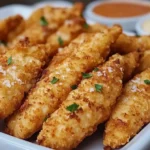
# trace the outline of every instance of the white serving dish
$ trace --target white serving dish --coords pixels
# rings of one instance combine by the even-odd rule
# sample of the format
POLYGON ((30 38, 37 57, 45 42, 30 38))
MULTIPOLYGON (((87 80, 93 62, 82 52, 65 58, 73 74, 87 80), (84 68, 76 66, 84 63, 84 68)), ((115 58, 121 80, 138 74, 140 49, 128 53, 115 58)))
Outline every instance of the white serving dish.
POLYGON ((150 2, 146 1, 142 1, 132 0, 128 1, 130 0, 108 0, 104 1, 95 1, 90 3, 87 7, 84 14, 85 18, 95 21, 100 23, 105 24, 109 26, 115 24, 121 24, 124 30, 130 31, 134 31, 135 30, 135 26, 138 20, 148 15, 143 15, 135 17, 131 17, 119 18, 114 18, 106 17, 98 15, 97 14, 93 12, 93 9, 96 5, 104 3, 112 3, 114 2, 127 3, 125 2, 130 3, 134 3, 144 5, 149 5, 150 7, 150 2))
POLYGON ((150 14, 146 16, 139 20, 136 24, 136 31, 138 34, 139 35, 150 35, 150 33, 147 33, 143 30, 142 25, 146 20, 150 20, 150 14))
MULTIPOLYGON (((4 133, 2 133, 4 125, 2 121, 0 121, 0 150, 51 150, 51 149, 35 144, 35 140, 34 138, 28 141, 22 140, 11 136, 4 133)), ((149 124, 136 136, 125 146, 119 150, 150 150, 150 124, 149 124)), ((45 5, 45 1, 44 3, 36 4, 29 7, 30 6, 20 5, 11 5, 3 7, 0 8, 0 19, 2 19, 11 15, 17 14, 18 13, 25 17, 26 19, 32 12, 32 11, 44 5, 45 5)), ((104 127, 105 126, 101 125, 97 128, 99 129, 91 136, 87 138, 78 146, 76 150, 103 150, 102 140, 104 127)), ((70 7, 71 5, 70 3, 64 2, 64 6, 66 6, 70 7)), ((55 6, 59 6, 58 2, 55 6)), ((51 4, 51 1, 49 1, 48 4, 51 4)), ((54 6, 54 0, 52 5, 54 6)))

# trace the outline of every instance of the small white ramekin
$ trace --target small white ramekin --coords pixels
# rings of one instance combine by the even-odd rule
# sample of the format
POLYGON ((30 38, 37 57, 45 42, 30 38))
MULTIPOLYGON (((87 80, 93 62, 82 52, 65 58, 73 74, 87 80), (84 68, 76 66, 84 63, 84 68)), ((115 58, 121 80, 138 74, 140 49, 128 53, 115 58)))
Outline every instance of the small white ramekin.
POLYGON ((145 31, 144 30, 142 27, 143 23, 147 20, 150 20, 150 14, 146 16, 139 20, 136 24, 136 31, 138 35, 150 35, 150 33, 149 33, 145 31))
POLYGON ((147 16, 147 14, 143 15, 141 15, 134 17, 115 18, 101 16, 93 12, 93 8, 98 5, 106 3, 112 3, 116 2, 123 3, 131 3, 145 5, 147 6, 148 4, 150 7, 150 2, 146 1, 142 1, 132 0, 129 1, 125 0, 108 0, 104 1, 95 1, 90 3, 87 7, 84 13, 85 18, 88 19, 92 20, 99 23, 105 24, 109 26, 115 24, 120 24, 123 28, 124 30, 131 31, 135 30, 135 26, 137 22, 137 21, 146 16, 147 16))

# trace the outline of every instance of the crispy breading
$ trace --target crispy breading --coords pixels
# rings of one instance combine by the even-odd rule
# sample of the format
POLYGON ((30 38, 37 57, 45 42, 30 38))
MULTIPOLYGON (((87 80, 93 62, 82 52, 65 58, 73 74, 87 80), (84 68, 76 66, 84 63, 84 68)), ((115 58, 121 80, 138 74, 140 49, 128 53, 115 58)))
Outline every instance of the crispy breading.
POLYGON ((8 118, 7 123, 7 127, 6 131, 10 134, 19 138, 25 139, 31 136, 40 129, 46 117, 55 111, 66 98, 71 90, 71 86, 80 82, 82 78, 82 72, 86 72, 92 69, 99 64, 103 62, 105 57, 109 54, 109 50, 110 46, 117 38, 121 32, 121 27, 115 26, 110 30, 109 34, 101 33, 87 33, 86 36, 88 37, 83 43, 75 45, 76 48, 72 54, 59 65, 49 74, 48 74, 41 80, 37 83, 35 88, 32 89, 24 103, 20 109, 10 117, 8 118))
POLYGON ((124 34, 121 34, 118 39, 112 46, 112 50, 114 53, 118 52, 116 53, 126 54, 130 52, 137 51, 145 51, 149 49, 150 49, 150 36, 144 36, 138 37, 128 36, 124 34))
POLYGON ((140 46, 141 47, 140 50, 141 51, 149 50, 150 48, 150 36, 141 36, 139 37, 135 37, 136 39, 136 41, 140 46))
MULTIPOLYGON (((38 137, 38 143, 42 145, 56 149, 67 150, 75 148, 84 138, 92 134, 96 129, 99 124, 105 121, 110 117, 111 111, 113 107, 116 102, 116 98, 120 95, 122 88, 122 83, 124 72, 128 72, 129 70, 133 70, 137 60, 136 55, 132 53, 125 57, 118 54, 111 57, 109 61, 104 64, 103 66, 99 66, 97 71, 94 71, 90 74, 94 75, 89 79, 83 80, 76 90, 72 91, 67 98, 62 104, 59 109, 54 112, 48 120, 44 123, 43 128, 38 137), (67 107, 73 105, 71 104, 75 104, 79 105, 79 109, 74 112, 67 111, 67 107), (97 91, 95 85, 97 84, 102 86, 101 91, 97 91), (128 60, 128 66, 125 65, 128 60), (132 59, 135 59, 134 64, 132 59)), ((127 73, 126 76, 127 78, 127 73)))
POLYGON ((112 46, 112 50, 114 54, 115 53, 118 52, 116 53, 126 54, 134 51, 138 51, 140 48, 139 43, 138 45, 135 39, 135 37, 128 36, 124 34, 121 34, 117 40, 112 46))
POLYGON ((124 73, 124 77, 123 81, 126 82, 132 78, 135 70, 139 65, 139 53, 135 51, 136 52, 127 53, 129 54, 124 55, 125 61, 125 67, 124 65, 126 71, 124 73))
POLYGON ((84 25, 85 31, 86 32, 108 32, 108 28, 109 29, 106 25, 96 23, 96 24, 85 26, 87 25, 84 25))
POLYGON ((11 42, 13 38, 14 38, 24 30, 25 26, 25 21, 23 19, 20 15, 14 15, 16 16, 9 17, 5 19, 0 21, 0 54, 2 54, 6 52, 10 42, 11 42))
MULTIPOLYGON (((51 62, 50 66, 46 69, 46 72, 48 72, 52 70, 59 64, 64 61, 67 57, 69 57, 76 48, 76 46, 74 45, 81 43, 85 42, 83 41, 85 40, 89 37, 86 36, 86 34, 82 34, 80 35, 69 44, 69 46, 64 48, 65 49, 60 48, 58 52, 54 57, 51 62)), ((85 33, 91 33, 102 32, 107 33, 109 32, 109 28, 104 25, 99 24, 89 25, 87 26, 89 27, 85 28, 85 25, 88 25, 86 24, 87 23, 83 24, 83 29, 85 33)))
POLYGON ((84 31, 84 27, 83 26, 85 22, 85 20, 79 17, 77 18, 71 19, 64 22, 63 26, 60 27, 53 35, 49 36, 47 40, 47 44, 54 45, 58 45, 60 46, 56 46, 62 48, 69 44, 70 42, 71 41, 81 33, 84 31))
POLYGON ((138 68, 137 68, 135 73, 139 73, 147 69, 148 68, 150 68, 150 50, 146 50, 148 51, 141 52, 140 56, 140 60, 138 68))
MULTIPOLYGON (((50 72, 58 65, 62 62, 68 57, 69 57, 76 48, 76 44, 80 44, 84 42, 84 40, 86 40, 89 38, 86 35, 86 33, 90 33, 103 32, 108 33, 110 29, 106 28, 104 30, 104 26, 99 24, 97 24, 90 26, 85 30, 85 26, 84 28, 85 23, 79 18, 80 19, 71 20, 76 22, 73 23, 80 23, 80 26, 82 22, 83 24, 82 32, 86 32, 85 34, 81 34, 70 43, 67 47, 63 48, 59 48, 57 53, 52 60, 49 66, 44 73, 44 77, 46 71, 46 74, 50 72)), ((74 34, 75 30, 78 30, 82 27, 77 26, 72 27, 72 25, 67 26, 61 30, 60 28, 60 32, 58 31, 57 33, 52 36, 50 36, 48 40, 50 44, 53 40, 53 39, 57 39, 52 43, 58 42, 58 36, 55 35, 60 35, 61 32, 63 43, 64 43, 62 47, 66 44, 68 44, 67 39, 68 39, 67 37, 74 37, 74 34), (67 30, 71 32, 71 34, 67 34, 67 36, 66 35, 66 30, 67 30), (63 32, 65 32, 65 36, 64 34, 63 32), (64 35, 65 37, 62 36, 64 35), (63 40, 65 39, 66 41, 63 40), (60 34, 57 34, 58 33, 60 34)), ((71 24, 69 22, 67 20, 67 25, 68 23, 71 24)), ((76 37, 76 32, 75 35, 76 37)))
POLYGON ((50 48, 43 45, 31 46, 25 46, 18 45, 18 47, 16 47, 8 51, 3 55, 0 56, 0 107, 0 119, 5 118, 9 115, 13 113, 13 111, 17 109, 20 105, 25 93, 28 92, 30 88, 34 85, 42 69, 46 63, 49 59, 49 55, 50 56, 54 54, 53 49, 50 48))
POLYGON ((12 36, 13 33, 17 31, 13 31, 16 30, 17 27, 23 22, 23 18, 19 15, 14 15, 16 16, 12 16, 0 21, 0 40, 8 42, 6 41, 11 37, 13 38, 15 36, 17 35, 12 36))
POLYGON ((84 138, 92 134, 96 129, 98 124, 102 123, 108 118, 112 108, 117 98, 121 92, 122 87, 123 69, 124 63, 123 65, 122 56, 116 54, 113 58, 104 65, 102 67, 98 67, 98 71, 90 73, 93 76, 89 79, 83 80, 76 90, 72 91, 67 98, 58 109, 46 121, 43 125, 43 128, 39 135, 37 139, 38 144, 55 149, 68 150, 75 148, 84 138), (67 107, 75 104, 80 107, 76 111, 70 112, 67 107), (96 83, 102 86, 102 89, 98 92, 95 87, 96 83))
MULTIPOLYGON (((51 43, 49 43, 45 46, 48 48, 47 56, 44 54, 40 56, 39 54, 38 58, 39 56, 39 61, 43 61, 43 63, 44 65, 46 60, 47 61, 49 56, 53 57, 52 56, 57 52, 57 50, 60 46, 60 44, 58 40, 58 34, 56 33, 62 33, 62 37, 64 44, 65 45, 81 32, 82 32, 83 28, 83 24, 84 20, 78 18, 77 20, 75 19, 69 21, 73 23, 69 24, 64 23, 64 25, 54 34, 48 39, 51 40, 51 43), (68 38, 67 39, 64 37, 68 36, 68 38), (72 33, 72 31, 74 27, 74 31, 72 33), (41 60, 41 57, 43 57, 43 59, 41 60)), ((28 55, 30 57, 32 57, 32 53, 28 52, 30 51, 30 46, 29 48, 27 47, 28 50, 24 50, 22 47, 18 49, 20 50, 21 49, 25 51, 19 55, 23 55, 22 57, 24 57, 24 55, 28 55), (26 53, 28 54, 25 54, 26 53), (31 56, 30 55, 31 53, 31 56)), ((31 71, 31 77, 33 77, 34 80, 37 75, 38 75, 38 71, 35 76, 34 78, 34 74, 32 75, 32 74, 35 70, 34 69, 42 70, 43 65, 41 66, 34 66, 36 67, 32 70, 31 71)), ((15 49, 17 49, 15 46, 14 50, 10 50, 13 51, 11 55, 11 51, 10 53, 9 51, 6 55, 9 55, 13 57, 18 54, 14 54, 19 52, 15 49)), ((26 43, 21 43, 25 45, 24 46, 28 45, 28 41, 24 42, 26 43)), ((25 83, 31 82, 29 78, 28 77, 29 81, 27 82, 22 81, 25 83)), ((24 73, 24 69, 22 66, 22 73, 24 73)), ((37 48, 37 55, 38 55, 39 48, 37 48)), ((21 103, 21 99, 20 97, 18 101, 21 103)), ((19 58, 21 62, 21 58, 18 57, 19 58)), ((26 65, 31 65, 28 61, 29 64, 26 65)), ((27 89, 26 93, 28 91, 27 89)), ((12 111, 11 108, 10 111, 12 111)), ((42 54, 42 49, 41 52, 42 54)), ((3 69, 5 70, 4 67, 3 69)), ((5 78, 7 79, 6 76, 5 78)), ((15 99, 14 102, 15 104, 15 99)), ((18 76, 20 76, 19 74, 18 76)), ((12 109, 14 109, 13 107, 12 109)), ((21 66, 21 63, 20 64, 21 66)), ((25 80, 25 77, 24 78, 25 80)), ((19 107, 19 104, 18 105, 19 107)))
POLYGON ((26 22, 26 28, 27 28, 33 25, 34 24, 39 24, 39 21, 42 16, 44 16, 49 23, 50 25, 52 22, 53 26, 58 26, 58 25, 60 26, 65 19, 72 19, 72 18, 81 16, 83 8, 83 4, 81 3, 75 3, 72 8, 62 8, 47 6, 37 9, 36 11, 32 13, 28 20, 26 22), (57 22, 57 24, 54 23, 57 22))
POLYGON ((29 27, 15 39, 14 40, 12 46, 16 45, 20 40, 23 41, 27 38, 29 39, 30 43, 35 44, 42 44, 46 43, 48 37, 52 34, 62 25, 63 25, 64 21, 68 19, 69 22, 69 19, 73 19, 75 17, 79 17, 81 13, 81 11, 80 9, 76 9, 76 5, 73 6, 75 7, 69 8, 58 8, 47 6, 43 8, 38 9, 35 13, 33 13, 27 22, 27 24, 30 23, 33 25, 27 26, 29 27), (41 25, 41 21, 45 23, 46 21, 46 24, 45 25, 41 25), (40 17, 44 17, 43 19, 40 17), (77 10, 76 11, 76 12, 73 11, 77 10))
POLYGON ((150 122, 150 85, 144 80, 149 80, 150 82, 150 69, 148 69, 143 72, 142 73, 137 75, 130 81, 124 87, 122 95, 119 97, 118 102, 113 111, 109 121, 107 123, 105 131, 104 140, 103 142, 106 148, 106 149, 111 148, 113 149, 118 148, 124 145, 129 142, 130 139, 136 135, 143 126, 149 122, 150 122))

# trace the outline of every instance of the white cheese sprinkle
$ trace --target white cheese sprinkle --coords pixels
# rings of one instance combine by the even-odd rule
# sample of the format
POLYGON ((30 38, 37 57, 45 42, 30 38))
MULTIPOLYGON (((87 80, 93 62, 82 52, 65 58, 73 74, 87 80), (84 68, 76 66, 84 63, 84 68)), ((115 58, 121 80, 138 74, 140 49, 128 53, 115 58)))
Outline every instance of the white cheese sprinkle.
POLYGON ((12 69, 15 70, 16 70, 17 67, 16 66, 12 66, 12 69))
POLYGON ((121 66, 120 71, 123 72, 123 68, 121 66))
POLYGON ((98 77, 103 75, 101 71, 98 71, 97 74, 98 77))
POLYGON ((138 89, 137 86, 133 85, 131 89, 132 92, 137 92, 138 89))
POLYGON ((61 52, 63 49, 64 48, 58 48, 58 52, 61 52))
POLYGON ((59 84, 60 85, 62 85, 61 81, 59 84))
POLYGON ((65 23, 67 25, 69 25, 73 23, 73 21, 71 20, 66 20, 65 23))
POLYGON ((90 92, 94 92, 94 88, 92 88, 94 87, 90 88, 89 92, 90 90, 90 92))
POLYGON ((140 78, 136 78, 131 81, 134 83, 138 83, 139 85, 140 81, 140 78))
POLYGON ((66 68, 66 71, 69 72, 70 72, 70 68, 66 68))
POLYGON ((6 75, 6 71, 4 70, 3 69, 1 65, 0 68, 0 73, 1 73, 5 76, 6 75))
POLYGON ((111 73, 113 72, 113 68, 112 67, 108 67, 108 72, 111 73))
POLYGON ((11 84, 9 80, 4 80, 2 84, 10 88, 11 86, 11 84))

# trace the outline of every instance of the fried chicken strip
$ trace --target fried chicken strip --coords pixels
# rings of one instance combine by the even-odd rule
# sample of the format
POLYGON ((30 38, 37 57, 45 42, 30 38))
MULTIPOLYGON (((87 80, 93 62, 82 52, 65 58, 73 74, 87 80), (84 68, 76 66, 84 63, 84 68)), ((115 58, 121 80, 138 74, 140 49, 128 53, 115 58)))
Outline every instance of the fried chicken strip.
POLYGON ((80 44, 74 45, 76 48, 72 54, 59 65, 49 74, 37 83, 35 88, 32 89, 24 103, 20 109, 10 117, 8 118, 7 123, 7 127, 6 132, 10 134, 19 138, 25 139, 33 135, 37 131, 41 128, 45 118, 55 111, 66 98, 71 90, 72 90, 71 86, 77 84, 81 81, 82 77, 82 72, 86 72, 92 69, 99 64, 103 62, 106 56, 108 55, 110 46, 117 38, 121 32, 121 28, 117 26, 113 26, 109 32, 109 34, 101 33, 87 33, 86 36, 89 37, 80 44))
POLYGON ((117 40, 112 46, 112 50, 114 53, 118 52, 116 53, 126 54, 130 52, 137 51, 145 51, 149 49, 150 49, 150 36, 144 36, 138 37, 128 36, 124 34, 121 34, 117 40))
MULTIPOLYGON (((92 134, 97 128, 99 124, 105 121, 109 118, 111 111, 113 107, 116 102, 116 98, 120 95, 122 87, 123 73, 125 68, 125 64, 126 58, 118 54, 116 54, 107 62, 103 66, 99 66, 96 71, 91 72, 92 78, 83 80, 77 89, 71 92, 67 98, 62 104, 59 109, 54 112, 46 121, 43 125, 43 128, 38 137, 37 142, 41 145, 56 149, 69 150, 74 148, 86 137, 92 134), (72 109, 76 106, 76 109, 72 109)), ((132 64, 132 59, 128 61, 130 67, 128 67, 133 69, 132 64), (130 63, 131 60, 131 65, 130 63)), ((128 72, 128 69, 124 71, 128 72)), ((133 53, 129 55, 134 55, 133 53)))
POLYGON ((150 50, 148 50, 143 52, 142 51, 140 59, 139 66, 136 71, 136 73, 139 73, 147 69, 148 68, 150 68, 150 50))
POLYGON ((20 105, 25 93, 29 91, 29 90, 35 83, 42 69, 46 63, 49 59, 49 57, 53 55, 54 54, 53 49, 50 48, 43 45, 31 46, 21 46, 17 45, 19 46, 6 52, 6 54, 0 56, 0 107, 0 119, 2 119, 8 117, 11 113, 12 115, 13 111, 17 109, 20 105))
MULTIPOLYGON (((81 13, 81 11, 79 8, 78 10, 75 4, 74 7, 70 8, 55 8, 48 6, 45 7, 38 10, 36 11, 38 12, 33 13, 27 22, 31 22, 32 25, 31 25, 22 33, 14 40, 12 46, 16 45, 20 40, 22 41, 26 40, 27 37, 31 44, 42 44, 46 43, 48 37, 54 33, 62 24, 63 26, 64 21, 68 19, 69 22, 69 19, 73 19, 75 17, 79 17, 81 13)), ((27 24, 26 26, 28 26, 27 24)))
POLYGON ((62 8, 56 7, 46 6, 42 8, 40 8, 33 12, 29 18, 26 22, 26 28, 28 28, 34 24, 39 24, 39 20, 40 20, 43 15, 51 25, 52 22, 53 26, 58 26, 58 25, 60 26, 64 20, 68 19, 72 19, 72 18, 81 16, 83 9, 83 4, 81 3, 75 3, 72 8, 62 8), (57 25, 56 23, 57 21, 57 25))
MULTIPOLYGON (((76 44, 80 44, 84 42, 84 40, 87 40, 88 36, 87 38, 86 34, 81 34, 70 43, 69 46, 66 47, 62 49, 61 47, 58 52, 53 58, 50 65, 49 66, 46 70, 46 72, 49 72, 53 70, 56 66, 62 62, 68 57, 69 57, 76 48, 76 44)), ((85 23, 83 25, 83 32, 90 33, 94 33, 101 32, 108 33, 109 31, 108 27, 105 26, 100 24, 89 25, 85 23), (87 25, 86 29, 85 26, 85 25, 87 25)))
POLYGON ((137 75, 130 81, 124 87, 122 95, 119 97, 118 102, 113 111, 109 121, 107 123, 105 131, 104 140, 103 142, 106 149, 113 149, 118 148, 124 145, 129 142, 130 139, 135 136, 144 125, 150 122, 150 83, 150 69, 148 69, 143 72, 142 73, 137 75))
POLYGON ((2 54, 6 52, 7 51, 7 47, 9 43, 10 42, 11 42, 13 38, 14 38, 23 31, 25 27, 25 23, 23 19, 20 15, 14 15, 16 16, 9 17, 5 19, 0 21, 0 54, 2 54))
MULTIPOLYGON (((58 37, 59 37, 58 32, 60 35, 60 33, 62 34, 61 38, 63 39, 63 45, 65 45, 75 37, 82 32, 83 28, 83 26, 84 20, 79 18, 75 18, 77 19, 70 20, 70 24, 68 24, 64 23, 64 24, 56 33, 52 35, 49 39, 52 42, 50 43, 49 43, 45 46, 48 48, 48 52, 44 52, 46 53, 41 55, 41 57, 39 53, 39 61, 44 61, 42 62, 40 62, 39 67, 38 65, 37 67, 35 63, 35 68, 32 70, 31 69, 31 73, 29 72, 31 76, 31 77, 27 79, 30 81, 24 81, 23 80, 24 84, 28 83, 27 84, 23 86, 29 86, 27 85, 33 80, 29 79, 31 78, 35 79, 36 76, 38 76, 38 72, 40 73, 40 71, 46 63, 44 62, 48 60, 50 59, 47 57, 51 56, 51 57, 56 53, 58 48, 60 47, 60 42, 59 44, 58 37), (35 72, 37 74, 35 75, 32 73, 35 71, 34 69, 38 69, 39 70, 35 72), (64 38, 67 37, 69 38, 64 38), (41 65, 42 63, 43 65, 41 65)), ((16 49, 15 47, 12 51, 14 52, 9 54, 9 51, 7 55, 12 56, 13 58, 17 55, 18 51, 20 52, 20 49, 22 49, 25 51, 21 53, 20 53, 19 57, 18 58, 21 62, 21 59, 23 56, 23 60, 26 55, 30 57, 32 57, 32 53, 28 52, 30 51, 30 47, 24 50, 25 49, 21 47, 19 50, 14 50, 16 49), (20 55, 24 55, 20 58, 19 59, 20 55), (31 53, 31 56, 30 55, 31 53)), ((14 100, 12 103, 13 103, 19 107, 22 99, 18 97, 18 99, 14 100)), ((5 115, 7 116, 13 112, 16 107, 12 106, 12 109, 8 109, 11 111, 9 112, 8 110, 8 114, 5 115)), ((34 52, 38 51, 37 52, 37 56, 38 55, 40 47, 34 52)), ((24 66, 22 66, 22 72, 24 75, 24 66)), ((27 67, 29 67, 28 65, 30 65, 32 66, 28 61, 27 67)), ((7 68, 1 70, 3 70, 7 72, 7 68)), ((14 78, 14 77, 10 80, 13 80, 9 82, 13 82, 14 78)), ((7 77, 2 78, 8 80, 7 77)), ((16 76, 21 76, 20 74, 16 76)), ((32 81, 31 83, 31 85, 33 85, 32 81)), ((26 93, 29 89, 25 91, 26 93)), ((9 108, 11 104, 10 102, 10 105, 8 106, 9 108)), ((3 64, 6 65, 6 62, 3 64)), ((43 53, 42 51, 41 49, 41 53, 43 53)), ((14 69, 14 73, 15 75, 15 71, 14 69)), ((22 64, 20 63, 19 63, 20 65, 22 64)), ((42 46, 41 48, 43 49, 42 46)), ((26 78, 25 76, 24 79, 26 78)), ((2 108, 4 107, 3 105, 2 108)), ((46 49, 44 50, 46 51, 46 49)), ((30 62, 30 59, 29 60, 30 62)), ((12 90, 13 92, 13 89, 12 90)), ((23 95, 22 96, 23 98, 23 95)))

